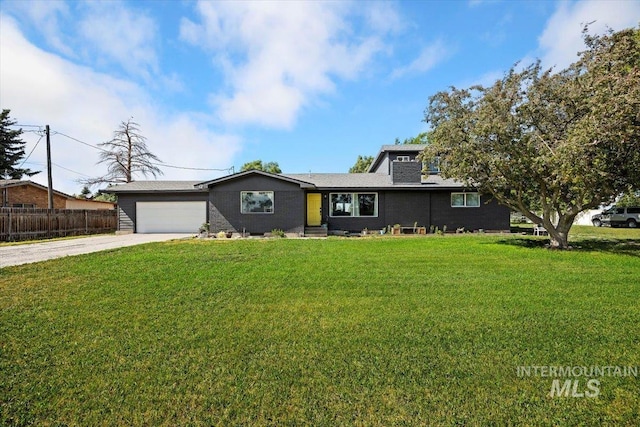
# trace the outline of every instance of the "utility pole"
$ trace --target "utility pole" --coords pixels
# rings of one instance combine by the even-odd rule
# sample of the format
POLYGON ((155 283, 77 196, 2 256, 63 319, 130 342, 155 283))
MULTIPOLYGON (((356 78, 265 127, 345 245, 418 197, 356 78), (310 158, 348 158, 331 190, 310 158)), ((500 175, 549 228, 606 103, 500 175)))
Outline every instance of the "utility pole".
POLYGON ((46 132, 46 140, 47 162, 48 184, 48 209, 54 209, 53 198, 52 173, 51 158, 50 135, 50 128, 47 124, 45 128, 46 132))

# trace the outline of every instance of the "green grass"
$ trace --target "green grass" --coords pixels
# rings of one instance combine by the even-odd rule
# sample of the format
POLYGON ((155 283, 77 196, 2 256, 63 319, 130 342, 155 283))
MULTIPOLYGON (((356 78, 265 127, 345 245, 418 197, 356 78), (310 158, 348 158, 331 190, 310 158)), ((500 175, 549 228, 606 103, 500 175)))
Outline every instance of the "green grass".
POLYGON ((602 377, 598 398, 548 397, 552 378, 517 376, 517 366, 640 365, 640 230, 601 230, 576 228, 572 251, 553 251, 542 248, 544 240, 526 236, 478 235, 310 240, 179 241, 146 245, 0 270, 0 424, 7 425, 386 425, 636 425, 640 415, 640 382, 634 377, 602 377))

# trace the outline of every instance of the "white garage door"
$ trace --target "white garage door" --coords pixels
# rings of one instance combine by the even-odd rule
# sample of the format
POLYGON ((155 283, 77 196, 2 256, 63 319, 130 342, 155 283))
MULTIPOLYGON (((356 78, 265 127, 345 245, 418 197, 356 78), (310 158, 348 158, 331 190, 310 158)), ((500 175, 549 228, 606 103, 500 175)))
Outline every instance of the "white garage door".
POLYGON ((206 222, 206 202, 202 201, 192 201, 188 202, 136 202, 136 233, 197 233, 200 226, 206 222))

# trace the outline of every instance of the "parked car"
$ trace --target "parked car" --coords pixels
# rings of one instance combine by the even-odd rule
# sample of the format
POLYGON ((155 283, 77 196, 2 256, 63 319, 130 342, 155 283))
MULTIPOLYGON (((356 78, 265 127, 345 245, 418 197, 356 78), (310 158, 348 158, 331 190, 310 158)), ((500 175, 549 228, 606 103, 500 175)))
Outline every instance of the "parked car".
POLYGON ((605 225, 609 225, 613 227, 623 226, 631 228, 636 228, 640 222, 640 207, 618 207, 614 206, 611 208, 606 210, 599 214, 592 216, 592 222, 594 226, 599 227, 605 225))

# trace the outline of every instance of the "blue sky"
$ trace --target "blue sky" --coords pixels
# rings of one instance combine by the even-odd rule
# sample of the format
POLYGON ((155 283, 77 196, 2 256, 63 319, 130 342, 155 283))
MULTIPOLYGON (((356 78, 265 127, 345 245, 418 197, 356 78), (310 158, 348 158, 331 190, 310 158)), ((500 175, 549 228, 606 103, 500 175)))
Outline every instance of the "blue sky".
MULTIPOLYGON (((640 24, 640 1, 410 1, 406 2, 330 1, 243 2, 181 1, 1 1, 0 6, 0 108, 11 108, 11 117, 23 125, 51 125, 54 188, 76 194, 81 188, 76 179, 104 174, 105 165, 97 165, 98 151, 66 136, 94 145, 109 140, 120 122, 132 117, 139 123, 150 150, 168 165, 207 169, 226 169, 256 159, 278 162, 285 173, 346 172, 359 155, 375 155, 381 145, 411 137, 428 128, 421 120, 430 96, 451 86, 463 87, 494 82, 517 61, 528 63, 539 57, 545 67, 569 65, 582 47, 580 34, 583 24, 594 21, 591 31, 601 33, 608 27, 616 30, 640 24)), ((44 171, 31 179, 46 184, 45 145, 37 131, 24 134, 28 152, 33 151, 26 166, 44 171)), ((214 170, 204 171, 163 167, 164 179, 208 180, 226 173, 214 170)))

